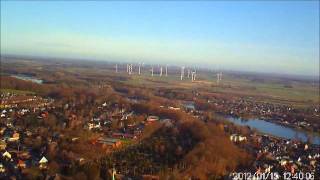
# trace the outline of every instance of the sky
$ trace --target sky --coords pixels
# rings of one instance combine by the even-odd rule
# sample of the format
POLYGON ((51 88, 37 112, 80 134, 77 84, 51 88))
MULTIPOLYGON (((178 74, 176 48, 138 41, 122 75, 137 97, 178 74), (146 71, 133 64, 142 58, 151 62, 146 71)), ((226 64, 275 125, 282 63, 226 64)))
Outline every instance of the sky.
POLYGON ((178 1, 68 1, 26 1, 1 1, 1 54, 72 58, 113 61, 138 62, 161 64, 193 66, 234 70, 319 76, 319 1, 178 1))

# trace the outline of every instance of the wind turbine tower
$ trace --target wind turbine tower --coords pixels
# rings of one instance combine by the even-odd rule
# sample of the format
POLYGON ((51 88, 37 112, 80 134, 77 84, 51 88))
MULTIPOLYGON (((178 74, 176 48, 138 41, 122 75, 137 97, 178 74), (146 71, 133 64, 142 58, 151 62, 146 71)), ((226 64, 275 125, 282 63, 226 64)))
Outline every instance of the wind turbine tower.
POLYGON ((165 71, 166 74, 166 78, 168 75, 168 66, 166 64, 166 70, 165 68, 166 73, 165 71))
POLYGON ((151 68, 151 76, 153 77, 154 74, 153 69, 153 65, 151 68))
POLYGON ((185 67, 183 67, 185 66, 181 67, 181 80, 183 80, 184 76, 184 71, 185 67))
POLYGON ((160 73, 159 75, 161 78, 163 71, 163 69, 161 65, 160 69, 160 73))
POLYGON ((130 76, 131 72, 131 66, 132 65, 128 64, 128 73, 130 76))
POLYGON ((192 72, 191 73, 192 82, 195 81, 196 81, 196 70, 195 70, 192 72))
POLYGON ((128 72, 130 76, 132 74, 133 70, 133 65, 131 63, 129 66, 129 72, 128 72))
POLYGON ((115 68, 116 73, 118 73, 118 65, 116 63, 115 68))
POLYGON ((141 63, 139 63, 138 73, 140 76, 141 72, 141 63))
POLYGON ((220 73, 217 73, 217 84, 219 84, 222 79, 222 72, 218 72, 220 73))

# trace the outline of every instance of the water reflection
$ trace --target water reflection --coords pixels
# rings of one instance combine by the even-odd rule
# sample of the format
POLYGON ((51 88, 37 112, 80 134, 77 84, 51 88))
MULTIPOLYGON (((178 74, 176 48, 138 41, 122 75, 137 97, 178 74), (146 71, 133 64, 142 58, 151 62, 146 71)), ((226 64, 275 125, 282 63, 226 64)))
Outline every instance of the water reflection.
POLYGON ((305 142, 311 139, 312 143, 320 145, 320 136, 312 133, 309 133, 292 128, 288 127, 286 127, 273 123, 258 119, 244 119, 232 117, 227 117, 228 120, 238 125, 241 125, 248 126, 257 130, 263 133, 269 134, 280 137, 290 139, 297 139, 305 142))
POLYGON ((30 81, 38 84, 42 84, 43 82, 43 80, 39 79, 37 79, 31 76, 21 75, 12 75, 12 77, 16 77, 15 78, 27 81, 30 81))

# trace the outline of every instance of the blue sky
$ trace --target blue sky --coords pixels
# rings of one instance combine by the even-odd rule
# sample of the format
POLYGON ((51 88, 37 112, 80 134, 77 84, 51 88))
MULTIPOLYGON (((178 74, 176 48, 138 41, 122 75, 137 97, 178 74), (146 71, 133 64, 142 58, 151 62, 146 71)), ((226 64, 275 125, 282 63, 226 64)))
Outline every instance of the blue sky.
POLYGON ((181 65, 196 65, 204 67, 220 68, 237 70, 310 75, 319 75, 319 1, 285 1, 281 2, 271 1, 260 2, 256 1, 218 1, 214 2, 206 1, 156 1, 152 2, 142 1, 111 1, 107 2, 91 1, 48 1, 44 2, 36 1, 1 1, 1 54, 33 55, 40 56, 126 61, 152 63, 165 63, 181 65))

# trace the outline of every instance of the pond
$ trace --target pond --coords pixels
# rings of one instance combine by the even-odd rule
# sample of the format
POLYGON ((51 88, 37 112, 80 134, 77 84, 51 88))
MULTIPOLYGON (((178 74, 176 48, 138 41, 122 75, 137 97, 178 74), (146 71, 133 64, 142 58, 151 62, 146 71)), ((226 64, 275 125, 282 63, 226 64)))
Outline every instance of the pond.
POLYGON ((42 84, 43 82, 43 80, 39 79, 36 78, 32 76, 22 75, 12 75, 12 77, 16 77, 15 78, 27 81, 30 81, 38 84, 42 84))
POLYGON ((227 120, 234 123, 238 125, 248 126, 261 132, 264 133, 279 137, 290 139, 297 139, 302 141, 305 142, 309 139, 311 139, 313 144, 315 144, 320 145, 320 135, 315 134, 288 127, 286 127, 270 122, 264 120, 256 119, 247 119, 249 120, 239 118, 231 117, 227 117, 227 120))

